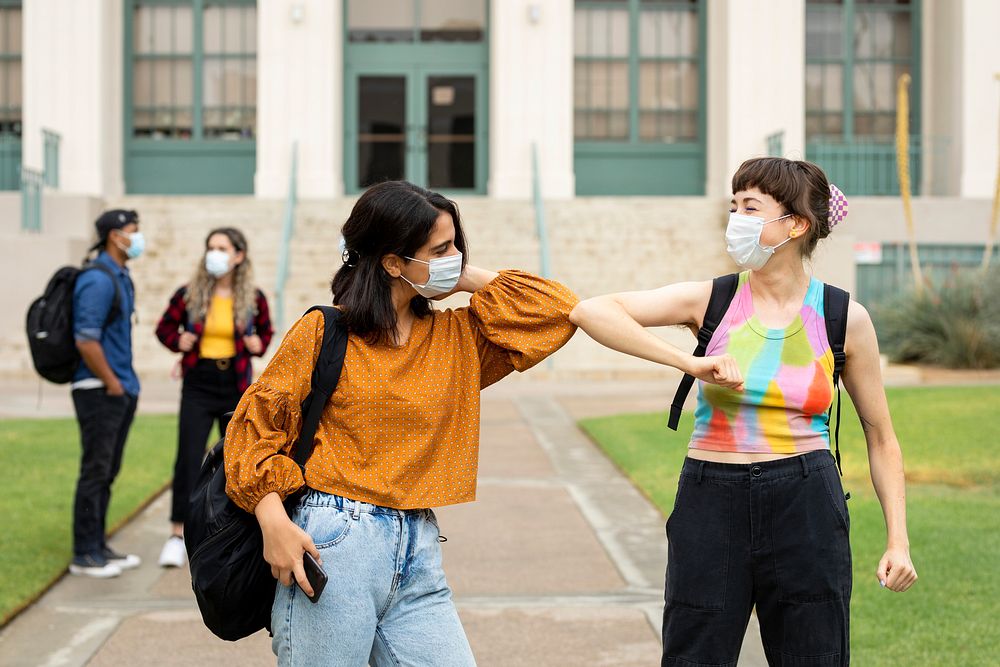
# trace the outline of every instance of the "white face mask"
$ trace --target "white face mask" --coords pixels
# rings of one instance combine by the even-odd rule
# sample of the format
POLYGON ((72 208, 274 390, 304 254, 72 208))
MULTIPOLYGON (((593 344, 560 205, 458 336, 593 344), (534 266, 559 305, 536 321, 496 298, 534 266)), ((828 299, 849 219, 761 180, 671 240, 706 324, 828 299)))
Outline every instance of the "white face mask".
POLYGON ((230 257, 227 252, 220 250, 208 250, 205 256, 205 263, 206 271, 215 278, 219 278, 229 272, 230 268, 230 257))
POLYGON ((451 292, 456 286, 461 276, 462 270, 462 253, 433 259, 429 262, 409 257, 407 259, 429 265, 429 276, 427 282, 423 285, 416 285, 401 275, 400 277, 412 286, 420 295, 429 298, 451 292))
POLYGON ((742 269, 758 270, 763 267, 778 248, 790 241, 791 237, 775 246, 760 246, 760 239, 764 225, 789 217, 789 214, 770 220, 766 220, 753 216, 739 214, 731 211, 726 231, 727 251, 729 255, 742 269))

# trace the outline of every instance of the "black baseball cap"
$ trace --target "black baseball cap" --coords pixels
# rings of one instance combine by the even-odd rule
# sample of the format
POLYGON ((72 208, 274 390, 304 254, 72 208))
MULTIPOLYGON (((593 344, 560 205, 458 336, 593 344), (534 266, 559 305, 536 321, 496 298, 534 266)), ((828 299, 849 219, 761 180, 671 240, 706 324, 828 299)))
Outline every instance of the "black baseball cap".
POLYGON ((95 227, 97 232, 98 240, 94 247, 96 248, 105 244, 111 231, 122 228, 131 223, 139 224, 139 216, 136 210, 113 209, 104 212, 99 216, 95 222, 95 227))

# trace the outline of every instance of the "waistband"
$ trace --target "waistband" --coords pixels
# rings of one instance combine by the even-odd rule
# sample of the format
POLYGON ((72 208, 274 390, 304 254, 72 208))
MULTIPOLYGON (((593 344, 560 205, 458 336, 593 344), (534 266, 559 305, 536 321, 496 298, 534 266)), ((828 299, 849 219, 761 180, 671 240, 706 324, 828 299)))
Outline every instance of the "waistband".
POLYGON ((199 358, 196 366, 202 368, 213 369, 225 372, 225 371, 234 370, 234 365, 235 357, 231 358, 199 358))
POLYGON ((782 478, 807 476, 812 472, 836 465, 835 459, 828 450, 818 450, 796 456, 758 463, 736 464, 703 461, 686 457, 680 475, 698 480, 707 479, 726 482, 766 481, 782 478))
POLYGON ((328 507, 356 514, 364 513, 397 516, 402 517, 427 512, 427 509, 416 509, 404 510, 380 506, 369 503, 358 501, 312 489, 308 489, 299 502, 299 507, 328 507))

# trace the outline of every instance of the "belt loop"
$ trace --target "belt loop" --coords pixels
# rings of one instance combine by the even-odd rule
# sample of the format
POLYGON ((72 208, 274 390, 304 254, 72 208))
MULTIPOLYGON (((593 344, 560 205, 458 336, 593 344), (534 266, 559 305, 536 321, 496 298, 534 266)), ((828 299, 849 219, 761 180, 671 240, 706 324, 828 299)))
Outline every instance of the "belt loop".
POLYGON ((802 468, 803 476, 805 478, 809 476, 809 469, 805 460, 805 455, 801 455, 798 457, 802 468))
POLYGON ((697 481, 698 484, 701 484, 703 477, 703 473, 706 462, 701 460, 699 463, 697 481))
POLYGON ((352 519, 356 521, 360 518, 361 505, 360 501, 353 501, 354 505, 352 513, 352 519))

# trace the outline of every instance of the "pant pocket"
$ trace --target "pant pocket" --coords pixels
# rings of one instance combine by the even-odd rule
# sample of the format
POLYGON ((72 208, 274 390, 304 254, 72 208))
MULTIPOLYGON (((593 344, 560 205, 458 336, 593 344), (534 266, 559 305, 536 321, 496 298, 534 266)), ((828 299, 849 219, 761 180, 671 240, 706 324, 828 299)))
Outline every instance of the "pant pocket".
POLYGON ((826 486, 830 502, 830 507, 842 528, 849 533, 850 527, 850 518, 845 495, 843 489, 836 467, 829 466, 818 471, 826 486))
POLYGON ((322 549, 332 547, 343 541, 347 536, 354 521, 348 511, 329 506, 316 506, 305 503, 296 512, 294 520, 297 525, 310 535, 317 549, 322 549))
POLYGON ((727 485, 686 480, 679 487, 674 509, 667 525, 668 555, 665 598, 667 603, 707 610, 722 610, 725 605, 729 558, 732 512, 732 489, 727 485))
POLYGON ((849 598, 851 586, 851 553, 846 518, 836 506, 836 502, 845 503, 841 494, 835 497, 831 489, 840 489, 838 479, 829 480, 828 475, 836 475, 836 469, 832 466, 814 472, 807 477, 790 478, 775 484, 773 492, 773 550, 774 568, 780 592, 779 600, 784 603, 795 604, 819 603, 849 598))

